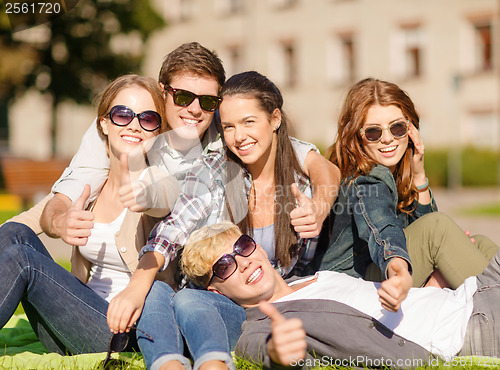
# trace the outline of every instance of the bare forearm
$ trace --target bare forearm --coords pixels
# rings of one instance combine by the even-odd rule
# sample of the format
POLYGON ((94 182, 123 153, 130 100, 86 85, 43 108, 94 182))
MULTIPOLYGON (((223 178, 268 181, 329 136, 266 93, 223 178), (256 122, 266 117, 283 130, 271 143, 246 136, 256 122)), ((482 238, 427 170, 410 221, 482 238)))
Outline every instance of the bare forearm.
POLYGON ((61 237, 61 232, 59 223, 61 218, 65 215, 72 204, 72 201, 66 196, 62 194, 58 193, 51 199, 47 203, 41 215, 40 220, 40 225, 43 231, 49 236, 55 238, 61 237))
POLYGON ((161 268, 164 264, 165 260, 164 256, 158 252, 147 252, 142 256, 136 269, 132 276, 128 286, 135 287, 148 287, 146 294, 149 289, 153 283, 156 275, 161 268))

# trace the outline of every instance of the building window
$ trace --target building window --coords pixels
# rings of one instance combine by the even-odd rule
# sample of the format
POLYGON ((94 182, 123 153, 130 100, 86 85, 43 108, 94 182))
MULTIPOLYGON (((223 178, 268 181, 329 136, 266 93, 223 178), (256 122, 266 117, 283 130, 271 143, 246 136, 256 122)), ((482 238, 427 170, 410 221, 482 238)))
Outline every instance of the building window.
POLYGON ((169 5, 164 7, 167 19, 176 22, 181 22, 186 21, 192 19, 195 8, 192 0, 172 0, 167 4, 169 5))
POLYGON ((329 43, 327 47, 326 64, 327 62, 327 76, 330 81, 335 84, 345 84, 354 82, 356 75, 356 69, 355 46, 354 35, 351 33, 336 35, 329 43))
POLYGON ((279 9, 285 9, 290 8, 297 4, 298 2, 298 0, 272 0, 271 3, 274 8, 279 9))
POLYGON ((221 58, 223 61, 227 76, 231 76, 235 74, 243 71, 243 62, 242 47, 234 45, 228 47, 221 52, 221 58))
POLYGON ((282 87, 290 88, 296 86, 298 79, 298 75, 297 54, 296 47, 293 41, 284 41, 277 44, 277 46, 272 50, 270 70, 275 81, 282 87))
POLYGON ((490 20, 483 22, 474 24, 475 42, 475 50, 476 66, 478 71, 488 71, 493 68, 492 57, 493 56, 492 49, 492 25, 490 20))
POLYGON ((243 12, 245 8, 245 0, 216 0, 215 5, 215 11, 217 15, 223 16, 239 14, 243 12))
POLYGON ((462 143, 466 145, 482 148, 498 149, 499 147, 500 131, 499 130, 498 119, 493 111, 479 111, 477 112, 473 112, 469 115, 469 119, 463 127, 462 132, 462 143))
POLYGON ((423 37, 423 33, 422 28, 418 25, 413 25, 409 26, 402 26, 394 39, 395 41, 393 47, 394 56, 393 61, 393 69, 396 75, 400 78, 413 78, 421 76, 423 72, 422 68, 423 37))
POLYGON ((283 64, 284 71, 283 76, 284 74, 284 86, 290 87, 294 87, 297 82, 297 72, 296 51, 294 46, 291 42, 289 43, 285 43, 282 45, 283 51, 283 56, 284 66, 283 64))

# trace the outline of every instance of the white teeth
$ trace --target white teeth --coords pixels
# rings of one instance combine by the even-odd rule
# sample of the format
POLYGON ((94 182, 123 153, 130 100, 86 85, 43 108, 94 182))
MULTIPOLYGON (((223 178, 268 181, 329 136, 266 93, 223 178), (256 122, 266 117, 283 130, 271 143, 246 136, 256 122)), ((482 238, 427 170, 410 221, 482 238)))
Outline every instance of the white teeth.
POLYGON ((136 137, 124 136, 123 135, 123 139, 131 142, 135 142, 137 143, 141 141, 141 139, 136 137))
POLYGON ((263 269, 259 268, 253 272, 248 279, 246 283, 249 284, 250 284, 257 279, 257 277, 261 274, 262 270, 263 269))
POLYGON ((182 118, 184 122, 190 125, 193 125, 198 123, 200 121, 195 119, 182 118))
POLYGON ((247 144, 243 146, 239 146, 238 149, 242 150, 246 150, 255 145, 255 143, 249 143, 251 144, 247 144))
POLYGON ((382 152, 390 152, 396 149, 398 147, 396 146, 392 146, 390 147, 378 149, 382 152))

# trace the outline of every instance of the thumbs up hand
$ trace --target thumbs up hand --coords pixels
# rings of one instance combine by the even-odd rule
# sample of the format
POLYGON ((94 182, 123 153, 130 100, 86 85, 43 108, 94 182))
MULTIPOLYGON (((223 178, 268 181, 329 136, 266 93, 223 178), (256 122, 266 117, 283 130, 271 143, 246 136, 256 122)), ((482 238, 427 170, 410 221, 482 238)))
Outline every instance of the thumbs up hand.
POLYGON ((286 319, 271 303, 265 302, 259 303, 259 309, 271 319, 271 337, 267 344, 267 350, 272 362, 288 366, 300 359, 304 359, 306 355, 307 344, 306 341, 306 334, 302 326, 302 321, 297 318, 286 319))
POLYGON ((408 269, 408 263, 403 259, 395 256, 389 263, 387 269, 388 279, 382 282, 378 291, 379 299, 383 308, 394 312, 398 311, 401 306, 401 304, 407 296, 409 290, 413 284, 413 280, 408 269))
POLYGON ((145 186, 139 181, 132 181, 129 168, 129 156, 124 152, 120 157, 120 166, 121 170, 120 177, 120 188, 118 192, 120 199, 124 206, 134 212, 145 212, 148 208, 148 204, 145 191, 145 186))
POLYGON ((66 212, 59 216, 58 224, 59 236, 67 243, 71 245, 82 246, 86 245, 92 229, 94 225, 93 221, 94 217, 93 213, 84 209, 86 203, 90 195, 90 185, 86 184, 80 197, 70 206, 66 212))
POLYGON ((297 201, 298 206, 290 212, 291 223, 294 228, 295 232, 297 232, 301 238, 311 238, 319 235, 322 226, 318 221, 316 213, 316 207, 312 200, 299 190, 298 186, 295 183, 291 185, 291 190, 297 201))

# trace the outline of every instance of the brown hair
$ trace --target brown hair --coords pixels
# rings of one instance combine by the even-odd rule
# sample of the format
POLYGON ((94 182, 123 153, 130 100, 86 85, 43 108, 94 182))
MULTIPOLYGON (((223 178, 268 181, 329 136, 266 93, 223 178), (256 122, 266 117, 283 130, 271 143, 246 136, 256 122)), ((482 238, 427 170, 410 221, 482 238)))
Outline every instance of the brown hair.
POLYGON ((238 226, 228 221, 224 221, 216 224, 205 226, 193 232, 188 238, 182 251, 180 266, 187 278, 196 284, 206 287, 211 277, 212 266, 227 246, 227 242, 230 237, 239 238, 242 234, 238 226))
MULTIPOLYGON (((257 99, 262 109, 271 117, 276 108, 281 111, 281 124, 277 130, 277 154, 275 160, 274 179, 276 189, 283 189, 287 191, 276 191, 275 202, 275 218, 274 222, 275 238, 275 256, 284 267, 290 267, 293 257, 298 253, 297 236, 290 222, 289 213, 290 205, 296 205, 295 198, 290 190, 291 184, 295 182, 295 173, 303 174, 289 138, 286 116, 282 109, 283 99, 280 90, 266 77, 254 71, 249 71, 232 76, 221 89, 221 97, 228 96, 241 95, 257 99)), ((252 235, 252 223, 248 212, 244 219, 238 224, 243 233, 252 235)), ((227 155, 229 159, 243 166, 239 158, 228 150, 227 155)))
MULTIPOLYGON (((389 106, 393 105, 401 109, 404 116, 418 129, 419 125, 419 116, 409 95, 396 85, 392 83, 371 78, 367 78, 358 82, 349 90, 339 118, 337 139, 328 150, 327 155, 332 163, 336 164, 340 169, 343 179, 353 179, 361 175, 367 175, 376 164, 363 150, 363 141, 360 130, 364 125, 369 108, 374 105, 389 106)), ((405 153, 393 172, 398 191, 398 202, 397 209, 406 213, 411 211, 410 207, 414 200, 418 199, 418 192, 413 182, 414 169, 412 160, 414 149, 411 139, 409 137, 408 146, 405 153)))
POLYGON ((159 74, 158 81, 166 85, 170 85, 172 78, 179 73, 192 73, 201 76, 212 77, 216 79, 220 87, 225 83, 225 72, 221 61, 213 50, 211 51, 196 42, 192 42, 183 44, 171 52, 164 58, 159 74))
POLYGON ((108 85, 98 98, 97 115, 97 128, 99 133, 103 138, 107 138, 104 134, 102 127, 99 123, 101 119, 108 115, 113 101, 121 90, 134 86, 142 88, 148 91, 151 95, 155 105, 156 110, 159 114, 161 118, 161 124, 160 128, 157 132, 158 134, 166 131, 168 126, 167 125, 165 110, 165 102, 163 97, 163 93, 157 82, 151 77, 140 76, 135 74, 127 74, 119 77, 112 81, 108 85))

